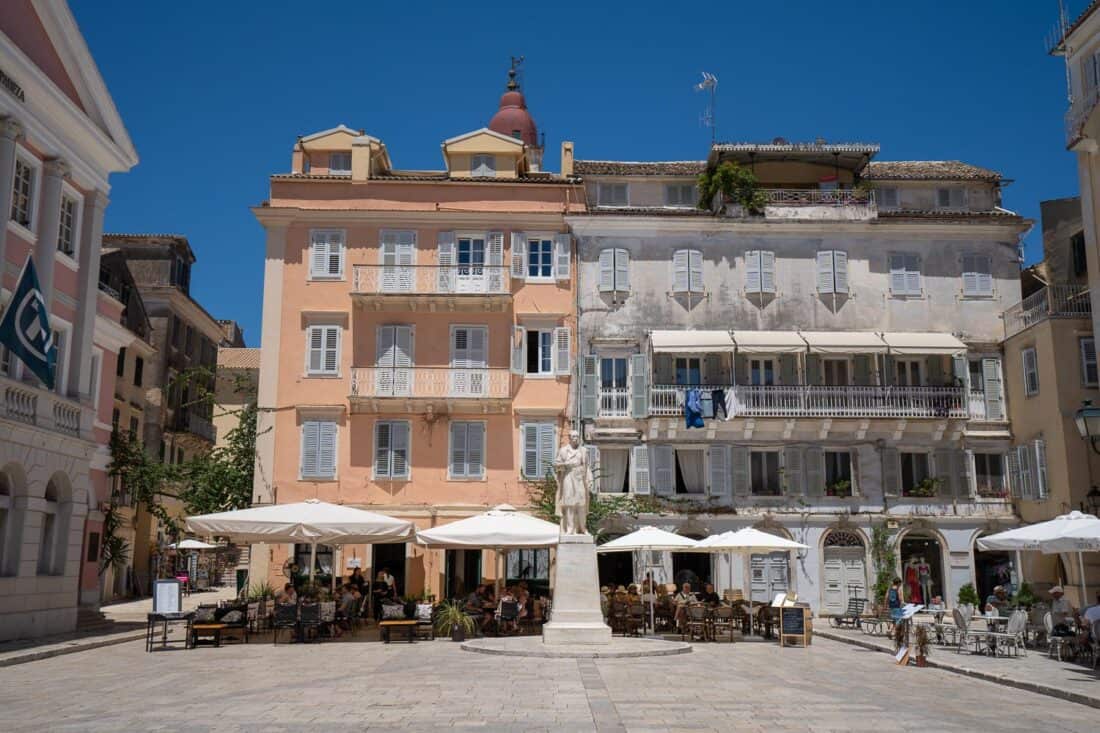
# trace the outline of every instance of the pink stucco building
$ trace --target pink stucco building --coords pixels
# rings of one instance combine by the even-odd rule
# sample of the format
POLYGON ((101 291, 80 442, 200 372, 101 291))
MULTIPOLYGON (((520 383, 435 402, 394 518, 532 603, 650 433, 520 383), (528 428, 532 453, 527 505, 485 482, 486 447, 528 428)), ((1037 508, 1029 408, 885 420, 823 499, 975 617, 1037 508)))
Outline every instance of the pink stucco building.
MULTIPOLYGON (((258 396, 260 411, 255 503, 288 503, 315 497, 391 514, 428 527, 469 516, 499 503, 529 504, 527 477, 543 477, 564 430, 573 372, 574 250, 562 217, 584 210, 583 190, 575 179, 542 171, 536 126, 513 80, 489 126, 442 142, 443 170, 417 171, 395 168, 383 140, 343 126, 298 138, 293 147, 291 172, 272 176, 270 199, 254 210, 267 235, 261 363, 258 396)), ((319 570, 343 573, 356 566, 372 574, 387 566, 402 592, 450 593, 497 574, 493 553, 429 552, 411 544, 390 546, 350 546, 319 554, 319 570)), ((308 549, 288 544, 252 548, 253 578, 282 584, 286 563, 308 564, 308 549)), ((546 558, 515 558, 531 577, 544 573, 546 558)))
POLYGON ((0 189, 5 225, 0 232, 0 302, 7 304, 28 254, 34 257, 58 346, 57 388, 49 392, 16 359, 0 350, 0 640, 68 631, 76 626, 79 605, 95 606, 100 598, 98 572, 104 503, 109 499, 107 466, 116 354, 136 337, 120 323, 124 304, 98 288, 102 224, 111 173, 125 172, 137 163, 136 153, 70 11, 64 0, 10 0, 0 4, 0 189))

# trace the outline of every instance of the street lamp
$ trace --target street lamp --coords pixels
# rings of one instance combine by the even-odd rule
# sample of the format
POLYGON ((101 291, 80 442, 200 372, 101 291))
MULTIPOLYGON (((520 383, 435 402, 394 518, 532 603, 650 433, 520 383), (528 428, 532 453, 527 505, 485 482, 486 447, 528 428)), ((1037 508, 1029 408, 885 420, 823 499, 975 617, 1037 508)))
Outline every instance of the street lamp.
POLYGON ((1093 485, 1085 497, 1085 502, 1082 502, 1082 510, 1087 507, 1087 511, 1097 516, 1100 516, 1100 489, 1095 485, 1093 485))
POLYGON ((1093 406, 1091 400, 1085 400, 1075 414, 1075 423, 1082 438, 1088 439, 1092 449, 1100 455, 1100 448, 1097 447, 1097 443, 1100 439, 1100 407, 1093 406))

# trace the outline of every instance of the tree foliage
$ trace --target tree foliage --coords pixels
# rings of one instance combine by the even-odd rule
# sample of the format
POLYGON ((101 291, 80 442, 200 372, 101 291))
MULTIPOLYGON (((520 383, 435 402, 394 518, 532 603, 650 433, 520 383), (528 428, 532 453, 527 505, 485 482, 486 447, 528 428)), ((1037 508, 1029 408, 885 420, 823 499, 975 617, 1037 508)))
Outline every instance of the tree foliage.
POLYGON ((250 402, 236 413, 239 418, 239 424, 227 433, 225 445, 204 454, 197 455, 182 466, 181 472, 184 483, 182 497, 188 514, 200 514, 232 510, 247 507, 251 502, 255 461, 256 426, 257 408, 255 402, 250 402))
POLYGON ((888 529, 883 523, 872 527, 871 546, 871 555, 875 578, 873 589, 874 595, 873 601, 877 604, 885 604, 885 596, 890 587, 895 576, 897 559, 896 552, 890 540, 890 534, 888 529))
POLYGON ((758 180, 753 172, 734 161, 725 161, 712 170, 707 170, 699 176, 698 183, 700 194, 698 209, 710 209, 716 195, 721 194, 726 198, 741 205, 748 214, 761 214, 767 202, 767 195, 760 189, 758 180))
MULTIPOLYGON (((641 514, 658 513, 667 508, 666 502, 654 497, 631 494, 620 494, 610 495, 590 494, 586 525, 587 530, 598 542, 604 533, 607 520, 620 516, 636 517, 641 514)), ((556 479, 549 471, 544 479, 529 483, 529 496, 535 515, 543 519, 556 523, 560 522, 560 518, 555 514, 556 506, 556 479)))

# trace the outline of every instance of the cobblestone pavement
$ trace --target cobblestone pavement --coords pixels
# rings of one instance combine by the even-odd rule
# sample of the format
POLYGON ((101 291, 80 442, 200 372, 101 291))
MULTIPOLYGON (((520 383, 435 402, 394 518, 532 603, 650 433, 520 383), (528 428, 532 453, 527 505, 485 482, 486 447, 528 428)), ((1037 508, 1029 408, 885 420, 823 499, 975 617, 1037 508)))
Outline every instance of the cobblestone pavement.
POLYGON ((452 641, 383 644, 354 642, 313 645, 253 644, 148 653, 138 641, 0 669, 0 730, 282 731, 308 727, 329 731, 426 731, 452 728, 531 733, 538 731, 813 731, 931 731, 1020 730, 1097 731, 1095 709, 934 669, 898 668, 890 656, 818 638, 808 650, 758 643, 696 645, 692 654, 658 658, 594 660, 505 658, 464 652, 452 641))

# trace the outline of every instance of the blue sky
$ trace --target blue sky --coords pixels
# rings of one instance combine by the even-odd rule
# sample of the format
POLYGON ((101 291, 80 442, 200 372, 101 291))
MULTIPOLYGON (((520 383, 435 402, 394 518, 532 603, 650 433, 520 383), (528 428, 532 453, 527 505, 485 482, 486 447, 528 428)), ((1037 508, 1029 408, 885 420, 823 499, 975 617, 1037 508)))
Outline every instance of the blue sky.
MULTIPOLYGON (((927 0, 916 3, 741 2, 712 5, 636 2, 605 8, 589 2, 475 4, 439 3, 214 2, 164 3, 141 0, 69 0, 142 159, 133 172, 114 177, 105 230, 119 232, 172 232, 187 235, 198 258, 192 277, 192 293, 214 316, 241 321, 250 346, 259 345, 262 296, 263 232, 248 209, 268 196, 267 175, 288 170, 294 137, 343 123, 384 139, 398 168, 440 168, 440 141, 486 124, 504 87, 509 55, 526 55, 524 86, 529 105, 546 137, 549 167, 556 169, 561 139, 575 140, 577 157, 634 160, 705 158, 710 133, 699 124, 705 98, 691 90, 703 69, 719 76, 718 131, 722 140, 814 139, 881 143, 880 159, 958 159, 999 170, 1015 181, 1005 190, 1004 205, 1037 220, 1040 200, 1077 195, 1075 161, 1064 148, 1062 120, 1066 104, 1063 63, 1045 52, 1044 39, 1057 20, 1057 0, 927 0)), ((1038 226, 1027 238, 1028 262, 1041 255, 1038 226)))

